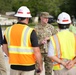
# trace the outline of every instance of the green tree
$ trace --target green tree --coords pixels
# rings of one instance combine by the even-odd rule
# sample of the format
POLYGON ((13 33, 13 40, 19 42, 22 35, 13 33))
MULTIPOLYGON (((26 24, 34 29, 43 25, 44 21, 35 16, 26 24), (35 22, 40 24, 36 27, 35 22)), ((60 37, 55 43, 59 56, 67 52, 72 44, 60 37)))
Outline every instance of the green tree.
POLYGON ((25 6, 26 6, 31 10, 32 16, 37 16, 40 12, 45 11, 49 12, 50 14, 57 17, 58 14, 63 11, 67 12, 71 15, 75 15, 76 17, 76 1, 74 0, 0 0, 0 13, 4 14, 5 12, 10 11, 15 11, 16 12, 19 7, 24 5, 25 6))
POLYGON ((63 11, 64 11, 68 13, 72 16, 72 15, 76 16, 76 0, 63 0, 62 5, 61 3, 60 10, 63 11))
POLYGON ((0 0, 0 13, 4 14, 5 12, 10 11, 12 10, 11 2, 12 4, 11 0, 0 0))
POLYGON ((29 1, 25 2, 25 5, 29 7, 31 11, 33 16, 35 16, 39 14, 40 12, 45 11, 49 12, 51 15, 57 15, 60 11, 59 7, 57 6, 60 4, 58 4, 60 0, 27 0, 29 1))

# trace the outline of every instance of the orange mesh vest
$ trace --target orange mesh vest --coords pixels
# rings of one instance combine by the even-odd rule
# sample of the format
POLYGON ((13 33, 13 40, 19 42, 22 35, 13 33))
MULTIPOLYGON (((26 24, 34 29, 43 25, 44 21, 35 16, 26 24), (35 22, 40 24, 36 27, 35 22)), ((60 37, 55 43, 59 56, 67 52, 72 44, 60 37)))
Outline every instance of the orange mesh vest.
POLYGON ((8 43, 9 56, 9 60, 10 64, 15 65, 27 65, 25 66, 30 65, 36 64, 35 63, 35 58, 32 46, 31 45, 30 38, 31 32, 34 30, 26 25, 16 24, 12 26, 7 28, 5 32, 5 36, 8 43))

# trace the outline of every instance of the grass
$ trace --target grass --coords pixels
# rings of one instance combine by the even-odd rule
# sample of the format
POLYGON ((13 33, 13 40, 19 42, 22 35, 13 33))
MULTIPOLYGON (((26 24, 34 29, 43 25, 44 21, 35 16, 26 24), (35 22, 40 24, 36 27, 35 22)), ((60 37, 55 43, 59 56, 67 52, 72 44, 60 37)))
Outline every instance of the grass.
MULTIPOLYGON (((36 23, 31 22, 33 23, 29 23, 28 26, 32 27, 33 29, 36 24, 36 23)), ((1 28, 5 29, 10 26, 12 25, 1 25, 1 28)), ((56 28, 57 28, 57 23, 50 23, 56 28)))

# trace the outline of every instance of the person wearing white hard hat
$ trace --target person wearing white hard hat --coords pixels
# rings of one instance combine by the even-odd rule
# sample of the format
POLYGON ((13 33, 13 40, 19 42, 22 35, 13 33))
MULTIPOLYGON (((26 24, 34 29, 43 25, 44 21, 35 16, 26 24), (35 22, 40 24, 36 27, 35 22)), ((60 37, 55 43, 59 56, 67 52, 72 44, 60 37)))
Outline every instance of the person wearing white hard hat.
POLYGON ((43 63, 42 62, 42 58, 38 44, 37 36, 36 33, 34 29, 29 27, 28 25, 29 19, 30 18, 32 17, 29 9, 25 6, 21 6, 18 10, 16 14, 15 15, 18 19, 18 23, 13 25, 13 26, 8 27, 5 31, 3 44, 3 48, 4 52, 8 55, 9 58, 10 68, 11 66, 10 75, 34 75, 35 69, 35 64, 37 60, 39 66, 38 67, 40 71, 41 74, 43 68, 42 67, 43 63))
POLYGON ((76 75, 76 69, 75 66, 76 68, 75 62, 76 64, 76 57, 75 59, 76 55, 76 35, 73 33, 69 31, 69 27, 71 22, 71 19, 69 14, 65 12, 63 12, 59 14, 57 21, 59 29, 59 32, 57 34, 50 37, 50 41, 48 51, 48 56, 53 62, 53 69, 54 75, 76 75))

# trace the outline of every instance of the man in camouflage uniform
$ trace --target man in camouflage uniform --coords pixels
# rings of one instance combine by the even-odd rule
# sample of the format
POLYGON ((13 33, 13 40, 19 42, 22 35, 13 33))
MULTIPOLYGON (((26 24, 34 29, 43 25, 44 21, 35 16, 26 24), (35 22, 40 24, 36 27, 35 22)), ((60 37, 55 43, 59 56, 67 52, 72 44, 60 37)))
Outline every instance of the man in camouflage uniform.
MULTIPOLYGON (((49 41, 51 35, 58 33, 57 32, 54 27, 55 26, 53 26, 50 24, 48 24, 48 17, 50 17, 48 12, 41 12, 40 16, 39 17, 40 21, 35 27, 36 33, 37 31, 39 45, 40 47, 43 59, 43 60, 45 63, 45 74, 39 74, 42 75, 51 75, 52 73, 52 64, 51 60, 47 57, 47 52, 48 48, 47 50, 49 41)), ((38 75, 37 73, 36 75, 38 75)))

